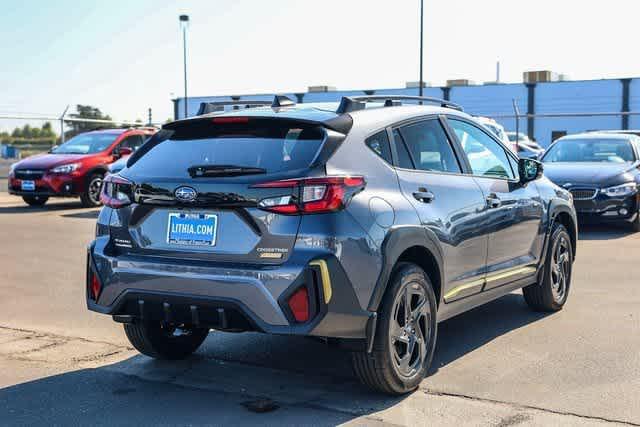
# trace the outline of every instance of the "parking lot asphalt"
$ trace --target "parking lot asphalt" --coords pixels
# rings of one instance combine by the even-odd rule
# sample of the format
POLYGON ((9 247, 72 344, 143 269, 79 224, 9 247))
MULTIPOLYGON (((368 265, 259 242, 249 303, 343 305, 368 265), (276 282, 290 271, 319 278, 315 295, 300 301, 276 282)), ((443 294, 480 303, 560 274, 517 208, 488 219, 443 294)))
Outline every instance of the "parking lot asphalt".
POLYGON ((504 425, 600 425, 616 423, 640 425, 640 289, 635 269, 640 251, 640 237, 623 228, 592 228, 581 230, 570 298, 564 310, 551 316, 531 312, 517 292, 441 324, 433 369, 416 393, 402 398, 377 397, 356 383, 346 354, 313 340, 251 333, 235 334, 213 332, 193 358, 177 363, 156 362, 132 351, 120 327, 107 317, 87 312, 84 299, 85 249, 92 237, 98 210, 83 210, 75 200, 54 201, 43 208, 29 208, 6 194, 0 194, 0 424, 22 423, 163 424, 297 424, 504 425), (264 397, 272 398, 281 408, 260 415, 246 410, 242 403, 264 397))

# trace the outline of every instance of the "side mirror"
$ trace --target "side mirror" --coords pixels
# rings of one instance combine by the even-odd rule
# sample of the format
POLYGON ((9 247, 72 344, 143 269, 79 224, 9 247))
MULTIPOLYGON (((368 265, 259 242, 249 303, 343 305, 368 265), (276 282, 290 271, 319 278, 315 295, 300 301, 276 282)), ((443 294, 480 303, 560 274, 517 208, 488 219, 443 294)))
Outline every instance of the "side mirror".
POLYGON ((532 159, 528 158, 520 158, 518 164, 520 179, 521 184, 525 184, 531 181, 533 181, 541 177, 543 173, 543 167, 542 163, 537 160, 532 159))
POLYGON ((120 147, 115 150, 114 151, 114 155, 119 156, 117 157, 122 157, 131 155, 133 152, 133 150, 129 147, 120 147))

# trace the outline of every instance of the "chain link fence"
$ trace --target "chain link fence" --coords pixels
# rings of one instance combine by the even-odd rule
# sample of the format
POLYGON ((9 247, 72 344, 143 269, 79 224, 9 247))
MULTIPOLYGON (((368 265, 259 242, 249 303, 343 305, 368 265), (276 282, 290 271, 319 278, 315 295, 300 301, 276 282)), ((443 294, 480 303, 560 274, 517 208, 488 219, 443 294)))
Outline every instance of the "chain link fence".
MULTIPOLYGON (((157 126, 157 124, 147 122, 122 120, 111 120, 68 117, 65 112, 62 116, 34 115, 0 114, 0 129, 14 127, 17 123, 48 122, 57 125, 59 135, 55 136, 22 138, 9 136, 0 140, 0 158, 9 158, 18 159, 33 154, 50 150, 54 145, 64 143, 69 130, 69 125, 82 123, 90 125, 88 130, 110 127, 140 127, 157 126), (3 127, 3 122, 9 124, 3 127)), ((0 168, 0 177, 3 176, 1 166, 0 168)))

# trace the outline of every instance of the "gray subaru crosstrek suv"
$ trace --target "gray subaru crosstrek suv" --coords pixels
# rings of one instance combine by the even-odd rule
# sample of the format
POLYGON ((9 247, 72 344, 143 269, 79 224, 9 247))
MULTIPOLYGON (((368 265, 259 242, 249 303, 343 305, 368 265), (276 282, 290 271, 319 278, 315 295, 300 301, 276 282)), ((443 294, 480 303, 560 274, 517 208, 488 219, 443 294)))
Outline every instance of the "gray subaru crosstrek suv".
POLYGON ((136 349, 152 358, 177 359, 190 355, 201 345, 210 330, 247 331, 322 337, 351 351, 355 374, 369 387, 398 395, 415 389, 426 374, 435 350, 438 323, 520 288, 529 307, 539 311, 559 311, 567 301, 576 249, 577 223, 571 195, 545 178, 537 160, 519 159, 479 123, 449 101, 401 96, 344 97, 338 106, 296 104, 284 97, 276 97, 272 105, 198 116, 169 123, 131 156, 124 171, 106 178, 101 195, 104 206, 98 218, 95 240, 88 247, 86 292, 88 309, 113 316, 136 349))

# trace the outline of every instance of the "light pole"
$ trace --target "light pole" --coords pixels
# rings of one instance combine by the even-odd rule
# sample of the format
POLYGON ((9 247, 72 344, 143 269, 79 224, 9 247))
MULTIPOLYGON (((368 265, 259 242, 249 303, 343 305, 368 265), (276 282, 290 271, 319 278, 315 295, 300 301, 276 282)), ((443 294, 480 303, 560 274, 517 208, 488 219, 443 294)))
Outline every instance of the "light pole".
POLYGON ((180 15, 179 18, 180 25, 182 29, 183 35, 183 53, 184 75, 184 118, 188 117, 188 106, 187 83, 187 53, 186 36, 187 28, 189 24, 189 15, 180 15))
POLYGON ((423 11, 423 4, 424 0, 420 0, 420 44, 419 77, 419 96, 423 97, 423 22, 424 18, 423 11))

